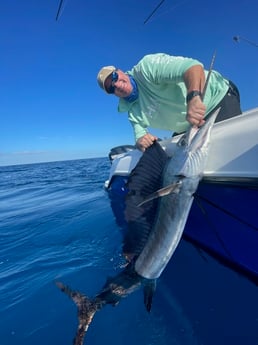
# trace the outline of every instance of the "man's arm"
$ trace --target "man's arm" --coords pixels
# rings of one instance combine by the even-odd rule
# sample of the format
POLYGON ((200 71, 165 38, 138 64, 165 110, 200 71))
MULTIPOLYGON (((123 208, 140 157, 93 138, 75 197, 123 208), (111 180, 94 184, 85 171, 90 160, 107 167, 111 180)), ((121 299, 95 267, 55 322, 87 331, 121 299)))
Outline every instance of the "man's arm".
POLYGON ((185 72, 183 76, 184 81, 187 91, 187 114, 186 118, 192 125, 199 126, 203 125, 206 108, 202 100, 202 93, 205 83, 205 75, 203 67, 200 65, 194 65, 185 72))
POLYGON ((203 89, 205 84, 205 75, 203 67, 200 65, 195 65, 191 67, 184 73, 183 79, 184 78, 185 85, 187 89, 187 94, 195 90, 202 92, 203 89))

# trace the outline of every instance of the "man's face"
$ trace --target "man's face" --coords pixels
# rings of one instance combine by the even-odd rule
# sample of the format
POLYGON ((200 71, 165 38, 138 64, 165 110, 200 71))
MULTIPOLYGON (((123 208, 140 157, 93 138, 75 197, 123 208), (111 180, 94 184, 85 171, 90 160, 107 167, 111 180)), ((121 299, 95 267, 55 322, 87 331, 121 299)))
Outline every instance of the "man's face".
POLYGON ((121 70, 117 70, 114 72, 106 79, 105 84, 105 88, 109 91, 111 91, 108 93, 113 93, 118 97, 125 98, 123 97, 128 97, 131 93, 133 89, 132 85, 131 84, 129 76, 122 71, 121 70))

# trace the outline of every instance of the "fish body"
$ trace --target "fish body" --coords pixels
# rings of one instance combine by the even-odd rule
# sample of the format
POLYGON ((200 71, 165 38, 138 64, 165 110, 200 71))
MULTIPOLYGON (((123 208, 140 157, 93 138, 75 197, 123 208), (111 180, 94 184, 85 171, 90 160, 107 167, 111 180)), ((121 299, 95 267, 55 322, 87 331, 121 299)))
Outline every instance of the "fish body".
POLYGON ((73 290, 61 282, 56 282, 57 287, 71 298, 78 307, 78 328, 73 345, 83 345, 85 334, 96 312, 108 304, 117 305, 121 299, 143 286, 144 290, 144 303, 148 312, 151 308, 152 300, 156 285, 156 279, 160 276, 174 252, 181 238, 193 200, 193 195, 197 188, 203 172, 208 154, 211 128, 216 118, 217 112, 213 113, 201 128, 190 128, 180 139, 173 155, 170 159, 157 141, 144 153, 136 167, 130 175, 127 186, 128 192, 126 199, 125 217, 127 221, 128 228, 124 238, 123 253, 128 262, 125 268, 114 277, 108 278, 102 289, 91 299, 80 292, 73 290))
POLYGON ((209 151, 211 130, 219 110, 216 110, 201 128, 191 127, 179 140, 176 148, 172 156, 168 161, 164 170, 163 177, 163 188, 159 192, 160 202, 158 208, 156 221, 145 245, 135 263, 135 269, 138 274, 149 279, 156 279, 160 276, 174 252, 181 238, 193 200, 195 192, 202 177, 209 151), (167 194, 168 186, 170 186, 171 192, 167 194), (164 196, 161 195, 164 190, 164 196))

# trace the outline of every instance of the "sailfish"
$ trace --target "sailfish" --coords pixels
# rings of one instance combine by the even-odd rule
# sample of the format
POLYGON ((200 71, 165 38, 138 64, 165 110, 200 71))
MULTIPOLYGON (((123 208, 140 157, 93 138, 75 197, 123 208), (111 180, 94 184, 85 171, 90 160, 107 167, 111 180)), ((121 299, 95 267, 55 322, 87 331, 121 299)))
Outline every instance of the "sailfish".
POLYGON ((148 312, 150 312, 157 281, 176 249, 182 236, 183 232, 199 182, 202 178, 209 150, 211 133, 212 128, 219 110, 219 108, 208 117, 202 127, 191 126, 186 133, 180 136, 172 156, 170 158, 157 140, 152 146, 146 149, 138 163, 129 176, 127 184, 128 193, 125 200, 125 216, 127 223, 127 230, 124 238, 122 250, 127 264, 117 275, 108 279, 100 291, 92 298, 72 289, 61 282, 56 282, 57 287, 71 298, 78 307, 78 328, 73 345, 83 345, 86 332, 96 312, 102 309, 105 305, 110 304, 116 307, 120 300, 141 287, 144 289, 144 303, 148 312))

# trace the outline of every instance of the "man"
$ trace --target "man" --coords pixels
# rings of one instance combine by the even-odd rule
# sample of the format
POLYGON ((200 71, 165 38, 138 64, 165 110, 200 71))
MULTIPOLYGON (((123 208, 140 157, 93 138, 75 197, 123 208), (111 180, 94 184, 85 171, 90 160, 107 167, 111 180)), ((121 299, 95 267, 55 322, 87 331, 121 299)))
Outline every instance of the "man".
POLYGON ((128 118, 133 127, 137 147, 143 151, 153 143, 157 138, 146 130, 148 127, 169 130, 179 133, 185 132, 190 125, 201 126, 205 121, 205 116, 219 107, 221 107, 220 111, 217 117, 217 122, 225 119, 231 117, 241 114, 240 99, 238 90, 234 84, 215 71, 212 70, 205 94, 204 99, 202 94, 208 72, 204 70, 203 65, 197 60, 190 58, 169 55, 161 53, 145 55, 131 70, 125 73, 121 70, 113 66, 103 67, 99 72, 97 78, 100 87, 109 94, 113 94, 119 98, 118 112, 128 112, 128 118))

